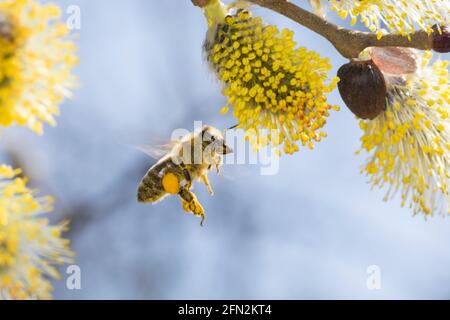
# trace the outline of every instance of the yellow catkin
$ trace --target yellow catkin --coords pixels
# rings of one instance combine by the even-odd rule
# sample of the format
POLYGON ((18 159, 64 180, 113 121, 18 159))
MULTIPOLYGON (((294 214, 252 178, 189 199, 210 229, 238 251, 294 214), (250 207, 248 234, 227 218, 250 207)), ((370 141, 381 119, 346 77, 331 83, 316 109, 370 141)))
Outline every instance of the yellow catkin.
POLYGON ((264 24, 260 17, 253 17, 248 10, 235 10, 231 8, 228 15, 224 12, 220 15, 220 4, 214 0, 211 5, 213 9, 206 9, 210 27, 205 44, 206 55, 211 67, 223 85, 223 93, 227 98, 227 106, 221 109, 221 113, 227 113, 229 107, 239 123, 239 127, 245 130, 249 141, 257 148, 268 145, 280 148, 284 153, 291 154, 299 150, 299 144, 312 148, 313 143, 321 140, 325 136, 320 134, 320 129, 325 125, 330 109, 337 109, 327 103, 326 94, 335 89, 338 79, 328 80, 327 72, 332 68, 327 59, 322 59, 319 54, 302 47, 297 47, 293 39, 293 32, 286 29, 279 31, 277 27, 264 24))
POLYGON ((450 2, 446 0, 363 0, 359 1, 351 0, 329 0, 331 6, 338 14, 342 18, 351 17, 352 24, 355 24, 358 18, 367 28, 373 32, 377 32, 378 38, 381 38, 384 30, 381 28, 386 28, 393 32, 405 35, 414 32, 417 27, 423 30, 431 33, 433 24, 447 25, 449 23, 450 9, 450 2))
POLYGON ((43 134, 43 124, 56 125, 55 116, 59 114, 58 106, 64 98, 70 96, 70 90, 75 84, 75 79, 71 72, 72 67, 77 63, 74 44, 68 38, 68 29, 60 17, 60 10, 55 6, 50 4, 42 5, 37 1, 31 0, 8 0, 0 2, 0 25, 2 26, 0 34, 0 126, 8 127, 13 124, 27 127, 39 134, 43 134))
POLYGON ((53 278, 58 279, 59 275, 55 266, 72 261, 73 254, 70 249, 68 240, 61 238, 61 234, 67 227, 67 223, 51 226, 43 214, 52 210, 52 197, 35 197, 34 191, 26 187, 26 179, 17 176, 21 170, 15 170, 8 166, 2 165, 0 169, 0 299, 51 299, 52 286, 49 280, 53 278))
POLYGON ((381 187, 387 185, 388 189, 385 200, 391 199, 397 192, 401 194, 402 204, 410 207, 415 214, 431 215, 435 213, 447 213, 449 208, 449 198, 448 183, 450 168, 450 119, 448 114, 450 99, 450 90, 448 68, 448 62, 438 61, 428 66, 431 54, 427 53, 422 56, 422 66, 410 80, 388 78, 388 100, 387 111, 371 121, 361 121, 360 126, 363 131, 363 135, 361 139, 362 147, 370 156, 362 171, 368 175, 372 185, 381 187))

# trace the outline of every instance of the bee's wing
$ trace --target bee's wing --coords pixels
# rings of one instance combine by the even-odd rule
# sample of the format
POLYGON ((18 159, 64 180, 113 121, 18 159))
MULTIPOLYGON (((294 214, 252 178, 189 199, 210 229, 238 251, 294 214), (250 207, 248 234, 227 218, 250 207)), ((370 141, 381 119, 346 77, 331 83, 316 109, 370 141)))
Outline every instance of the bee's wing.
POLYGON ((170 140, 169 138, 160 136, 159 134, 152 132, 128 132, 121 134, 116 138, 118 144, 141 152, 156 160, 160 159, 171 151, 176 144, 179 143, 179 140, 170 140))
POLYGON ((174 147, 176 144, 175 140, 174 142, 164 143, 166 144, 154 145, 149 145, 143 144, 135 145, 134 148, 142 152, 152 158, 157 160, 163 157, 169 153, 174 147))

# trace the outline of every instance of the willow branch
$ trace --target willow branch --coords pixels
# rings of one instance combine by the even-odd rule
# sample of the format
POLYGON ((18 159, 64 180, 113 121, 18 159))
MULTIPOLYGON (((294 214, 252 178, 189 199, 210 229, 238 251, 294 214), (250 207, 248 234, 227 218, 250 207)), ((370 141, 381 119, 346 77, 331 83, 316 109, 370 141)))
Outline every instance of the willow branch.
MULTIPOLYGON (((384 35, 379 41, 374 33, 356 31, 343 28, 326 20, 321 17, 285 0, 247 0, 247 1, 276 12, 289 18, 322 36, 332 43, 333 45, 342 56, 348 58, 357 58, 360 52, 369 47, 405 47, 423 50, 427 50, 431 49, 431 42, 430 35, 424 31, 418 31, 411 33, 408 37, 397 34, 390 34, 384 35)), ((193 4, 201 7, 207 4, 209 0, 192 0, 193 4)))

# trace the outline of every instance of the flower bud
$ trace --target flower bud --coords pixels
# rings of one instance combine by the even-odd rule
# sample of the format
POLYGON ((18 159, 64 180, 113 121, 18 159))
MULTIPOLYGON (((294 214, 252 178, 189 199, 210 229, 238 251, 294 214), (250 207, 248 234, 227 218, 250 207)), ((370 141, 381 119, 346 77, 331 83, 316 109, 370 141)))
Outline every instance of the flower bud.
POLYGON ((353 61, 342 66, 337 73, 340 80, 338 86, 341 96, 348 108, 358 117, 362 119, 373 119, 386 109, 386 99, 387 91, 385 79, 382 73, 372 60, 366 61, 353 61))
POLYGON ((446 53, 450 52, 450 27, 448 26, 444 26, 435 25, 433 26, 432 43, 432 47, 434 51, 442 53, 446 53))

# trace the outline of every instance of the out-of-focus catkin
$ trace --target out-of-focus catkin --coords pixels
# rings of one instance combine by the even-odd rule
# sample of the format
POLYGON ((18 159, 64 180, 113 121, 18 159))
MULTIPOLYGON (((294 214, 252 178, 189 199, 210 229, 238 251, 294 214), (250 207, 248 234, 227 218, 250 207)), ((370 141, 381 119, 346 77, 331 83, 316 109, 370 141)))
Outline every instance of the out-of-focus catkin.
POLYGON ((67 97, 71 95, 70 90, 77 82, 71 73, 73 66, 78 62, 75 53, 76 49, 74 43, 68 39, 69 28, 60 20, 60 9, 54 5, 49 4, 43 5, 33 0, 7 0, 0 2, 0 126, 7 127, 14 124, 27 127, 39 134, 43 134, 43 124, 56 125, 55 117, 59 114, 58 105, 67 97))
POLYGON ((44 214, 52 210, 53 198, 36 196, 34 191, 26 186, 27 179, 18 176, 22 172, 18 169, 13 169, 9 166, 1 165, 0 170, 0 299, 50 299, 52 290, 50 279, 58 279, 60 276, 55 266, 66 263, 71 262, 73 254, 69 247, 69 241, 61 237, 62 232, 66 230, 68 224, 51 225, 44 214))

